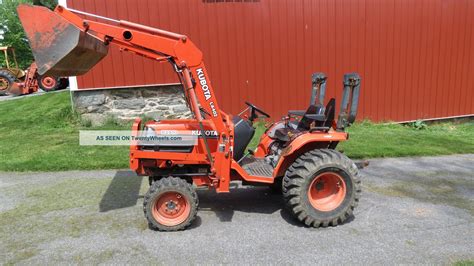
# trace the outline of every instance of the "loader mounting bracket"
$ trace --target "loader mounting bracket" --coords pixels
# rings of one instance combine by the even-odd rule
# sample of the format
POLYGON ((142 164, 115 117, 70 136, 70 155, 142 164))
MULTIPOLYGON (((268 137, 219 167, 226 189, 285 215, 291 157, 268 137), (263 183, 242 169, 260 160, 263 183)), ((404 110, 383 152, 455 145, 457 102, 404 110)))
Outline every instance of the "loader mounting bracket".
POLYGON ((339 115, 337 123, 337 129, 341 131, 350 126, 355 120, 357 114, 359 98, 360 86, 360 76, 356 73, 344 74, 344 78, 343 82, 344 86, 343 91, 343 96, 339 115))

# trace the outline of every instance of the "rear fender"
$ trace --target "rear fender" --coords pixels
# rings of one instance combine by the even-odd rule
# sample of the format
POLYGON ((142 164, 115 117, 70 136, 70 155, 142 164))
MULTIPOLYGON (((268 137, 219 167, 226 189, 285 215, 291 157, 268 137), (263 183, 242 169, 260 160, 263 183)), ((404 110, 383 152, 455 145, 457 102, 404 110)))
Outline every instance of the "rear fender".
POLYGON ((335 132, 320 133, 322 132, 309 133, 305 133, 299 136, 292 141, 287 147, 283 149, 281 156, 272 176, 277 177, 283 176, 290 165, 301 155, 311 150, 318 149, 329 148, 329 147, 333 148, 336 146, 330 144, 336 144, 341 141, 344 141, 348 139, 348 134, 344 132, 339 132, 333 131, 335 132))

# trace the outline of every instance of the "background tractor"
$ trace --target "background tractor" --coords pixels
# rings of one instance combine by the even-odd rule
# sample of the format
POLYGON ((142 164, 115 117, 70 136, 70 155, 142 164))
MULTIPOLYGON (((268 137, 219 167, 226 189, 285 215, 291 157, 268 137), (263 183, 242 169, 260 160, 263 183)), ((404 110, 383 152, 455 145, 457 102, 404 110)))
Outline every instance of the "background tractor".
POLYGON ((22 70, 19 66, 16 58, 15 49, 12 47, 0 47, 0 54, 2 58, 0 69, 0 95, 12 94, 17 95, 22 95, 36 92, 39 88, 47 92, 66 88, 69 84, 67 78, 56 77, 48 75, 39 75, 37 72, 37 68, 34 61, 27 70, 22 70))

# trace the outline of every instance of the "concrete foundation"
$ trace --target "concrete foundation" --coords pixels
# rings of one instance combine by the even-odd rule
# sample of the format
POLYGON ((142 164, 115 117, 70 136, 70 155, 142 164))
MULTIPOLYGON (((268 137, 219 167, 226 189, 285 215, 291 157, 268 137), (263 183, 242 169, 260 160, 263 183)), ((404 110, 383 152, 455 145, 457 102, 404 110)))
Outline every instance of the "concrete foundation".
POLYGON ((88 120, 94 125, 99 125, 104 123, 107 119, 112 118, 122 121, 128 121, 133 120, 137 117, 146 117, 154 119, 182 119, 191 117, 191 113, 186 103, 183 92, 182 87, 178 85, 169 85, 165 86, 150 86, 144 87, 122 88, 91 90, 77 90, 72 92, 72 98, 75 110, 80 114, 83 119, 88 120))

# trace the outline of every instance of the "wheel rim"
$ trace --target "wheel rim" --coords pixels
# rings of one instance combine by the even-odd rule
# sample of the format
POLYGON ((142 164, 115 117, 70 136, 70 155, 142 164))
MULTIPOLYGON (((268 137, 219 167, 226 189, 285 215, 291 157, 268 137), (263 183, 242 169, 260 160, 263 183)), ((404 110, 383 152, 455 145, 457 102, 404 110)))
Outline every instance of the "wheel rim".
POLYGON ((155 201, 152 207, 152 214, 155 220, 161 224, 167 226, 175 226, 180 224, 184 222, 189 216, 191 211, 191 207, 187 200, 181 193, 177 192, 166 192, 158 197, 155 201))
POLYGON ((49 90, 53 89, 56 85, 56 79, 48 76, 43 78, 42 77, 41 82, 42 86, 46 89, 49 90))
POLYGON ((6 90, 9 86, 9 82, 6 78, 2 77, 0 77, 0 91, 6 90))
POLYGON ((335 209, 340 206, 344 199, 346 194, 346 187, 345 183, 343 179, 339 174, 332 172, 327 172, 321 174, 314 178, 309 187, 308 192, 308 198, 311 205, 316 209, 320 211, 331 211, 335 209))

